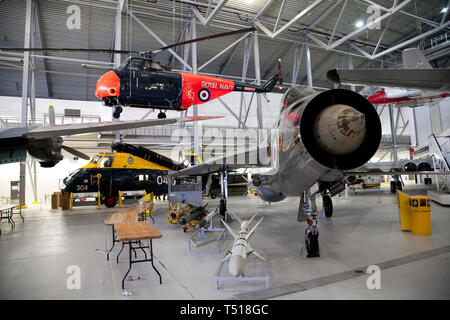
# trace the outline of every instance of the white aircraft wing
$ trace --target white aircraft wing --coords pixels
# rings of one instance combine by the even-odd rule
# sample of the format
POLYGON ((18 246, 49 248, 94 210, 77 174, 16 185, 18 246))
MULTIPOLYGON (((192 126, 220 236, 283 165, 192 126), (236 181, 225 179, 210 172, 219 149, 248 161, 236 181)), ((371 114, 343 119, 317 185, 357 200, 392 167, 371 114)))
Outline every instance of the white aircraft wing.
POLYGON ((62 136, 98 132, 121 130, 143 127, 153 126, 183 122, 205 120, 219 118, 218 116, 199 116, 195 117, 176 118, 162 119, 153 119, 130 121, 102 122, 95 123, 81 124, 54 125, 44 126, 33 126, 13 128, 6 128, 0 131, 0 139, 9 138, 41 138, 62 136))
POLYGON ((389 170, 391 171, 374 170, 370 170, 372 171, 348 171, 344 172, 345 177, 346 176, 367 175, 374 175, 372 176, 379 175, 450 175, 450 171, 402 171, 404 170, 395 171, 389 170))
POLYGON ((331 82, 339 84, 360 85, 364 85, 378 87, 389 87, 409 89, 429 90, 439 92, 448 92, 450 89, 450 69, 362 69, 346 70, 334 69, 327 72, 327 77, 331 82))
POLYGON ((270 152, 268 152, 266 148, 255 147, 245 151, 239 152, 221 157, 212 159, 196 165, 177 171, 170 172, 167 176, 171 178, 175 177, 190 176, 196 176, 220 171, 224 169, 229 170, 233 170, 241 168, 260 167, 269 167, 271 164, 270 152))

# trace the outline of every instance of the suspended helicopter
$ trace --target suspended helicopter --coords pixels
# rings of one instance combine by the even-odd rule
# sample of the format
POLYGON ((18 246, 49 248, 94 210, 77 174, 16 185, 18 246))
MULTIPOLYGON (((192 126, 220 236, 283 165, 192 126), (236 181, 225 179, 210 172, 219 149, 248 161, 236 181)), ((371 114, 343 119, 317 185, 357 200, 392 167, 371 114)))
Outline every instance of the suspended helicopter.
POLYGON ((207 36, 173 44, 151 51, 140 51, 96 49, 46 48, 0 48, 0 51, 48 51, 71 52, 95 52, 129 54, 130 56, 123 61, 119 68, 110 70, 99 78, 96 85, 95 95, 104 102, 106 106, 114 107, 113 117, 118 119, 123 110, 122 106, 159 109, 158 119, 166 118, 165 110, 183 111, 194 105, 202 104, 234 91, 244 92, 265 93, 272 91, 279 79, 279 75, 275 74, 262 86, 244 83, 222 78, 184 72, 175 71, 154 59, 156 54, 168 49, 197 42, 241 33, 259 31, 257 27, 252 27, 234 31, 207 36), (134 57, 130 54, 138 54, 140 57, 134 57))

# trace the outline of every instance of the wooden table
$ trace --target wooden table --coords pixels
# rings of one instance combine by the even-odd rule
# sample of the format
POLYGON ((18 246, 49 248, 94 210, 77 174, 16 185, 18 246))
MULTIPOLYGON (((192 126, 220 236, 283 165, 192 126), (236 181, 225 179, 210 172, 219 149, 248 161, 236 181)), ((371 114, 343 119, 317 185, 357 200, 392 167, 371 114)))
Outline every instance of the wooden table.
POLYGON ((124 282, 132 267, 132 264, 136 263, 145 262, 151 262, 153 268, 158 275, 160 280, 160 284, 162 284, 162 278, 159 272, 154 265, 153 258, 153 252, 152 239, 160 239, 163 235, 155 228, 149 223, 145 221, 140 221, 136 222, 119 223, 115 225, 117 237, 117 241, 122 242, 122 252, 124 245, 129 244, 129 268, 124 277, 122 281, 122 289, 124 289, 124 282), (145 255, 145 259, 139 260, 133 260, 132 255, 132 250, 134 251, 136 259, 136 254, 135 249, 141 249, 145 255), (141 242, 141 241, 148 240, 150 245, 144 247, 141 242), (150 254, 150 258, 147 258, 147 255, 144 249, 148 247, 150 254), (133 244, 139 245, 133 248, 133 244))
MULTIPOLYGON (((135 222, 139 221, 139 215, 153 208, 154 203, 150 202, 139 202, 131 207, 123 209, 117 212, 110 215, 104 222, 105 226, 112 226, 112 246, 109 250, 105 249, 107 252, 107 259, 109 262, 109 254, 113 249, 117 241, 115 229, 115 225, 120 223, 135 222)), ((106 229, 105 231, 105 241, 106 243, 106 229)), ((107 242, 104 246, 107 247, 107 242)))

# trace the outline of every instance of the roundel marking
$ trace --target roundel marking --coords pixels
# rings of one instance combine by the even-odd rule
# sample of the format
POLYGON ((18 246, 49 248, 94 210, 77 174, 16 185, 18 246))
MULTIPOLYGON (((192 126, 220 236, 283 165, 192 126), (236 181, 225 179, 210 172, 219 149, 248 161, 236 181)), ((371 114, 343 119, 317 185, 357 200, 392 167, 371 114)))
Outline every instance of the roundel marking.
POLYGON ((208 89, 201 89, 198 94, 198 98, 202 101, 204 102, 208 101, 210 97, 210 93, 208 89))

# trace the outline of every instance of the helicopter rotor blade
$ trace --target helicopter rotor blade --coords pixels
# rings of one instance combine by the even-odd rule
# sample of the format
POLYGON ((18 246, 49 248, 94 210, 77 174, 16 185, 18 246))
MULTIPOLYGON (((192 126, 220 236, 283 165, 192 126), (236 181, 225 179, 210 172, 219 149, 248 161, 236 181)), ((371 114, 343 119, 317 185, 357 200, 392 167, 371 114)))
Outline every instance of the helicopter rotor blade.
POLYGON ((173 47, 185 45, 201 41, 213 39, 241 33, 251 32, 260 30, 256 27, 249 27, 251 28, 246 28, 228 32, 217 34, 207 36, 199 38, 189 40, 177 43, 160 48, 156 50, 150 51, 154 54, 156 54, 162 51, 173 48, 173 47))
POLYGON ((5 51, 3 52, 11 51, 40 52, 38 51, 45 52, 49 51, 62 52, 90 52, 111 53, 116 53, 125 54, 136 53, 140 53, 140 51, 121 50, 103 49, 98 49, 76 48, 10 48, 0 47, 0 52, 5 51))
POLYGON ((49 52, 51 51, 63 53, 66 52, 93 52, 108 53, 129 54, 154 55, 160 52, 174 47, 179 46, 185 45, 197 42, 211 39, 218 38, 241 33, 257 31, 260 29, 256 27, 249 27, 251 28, 246 28, 228 32, 206 36, 177 43, 163 47, 153 51, 137 51, 125 50, 103 49, 77 48, 22 48, 0 47, 0 52, 18 51, 23 52, 49 52))

